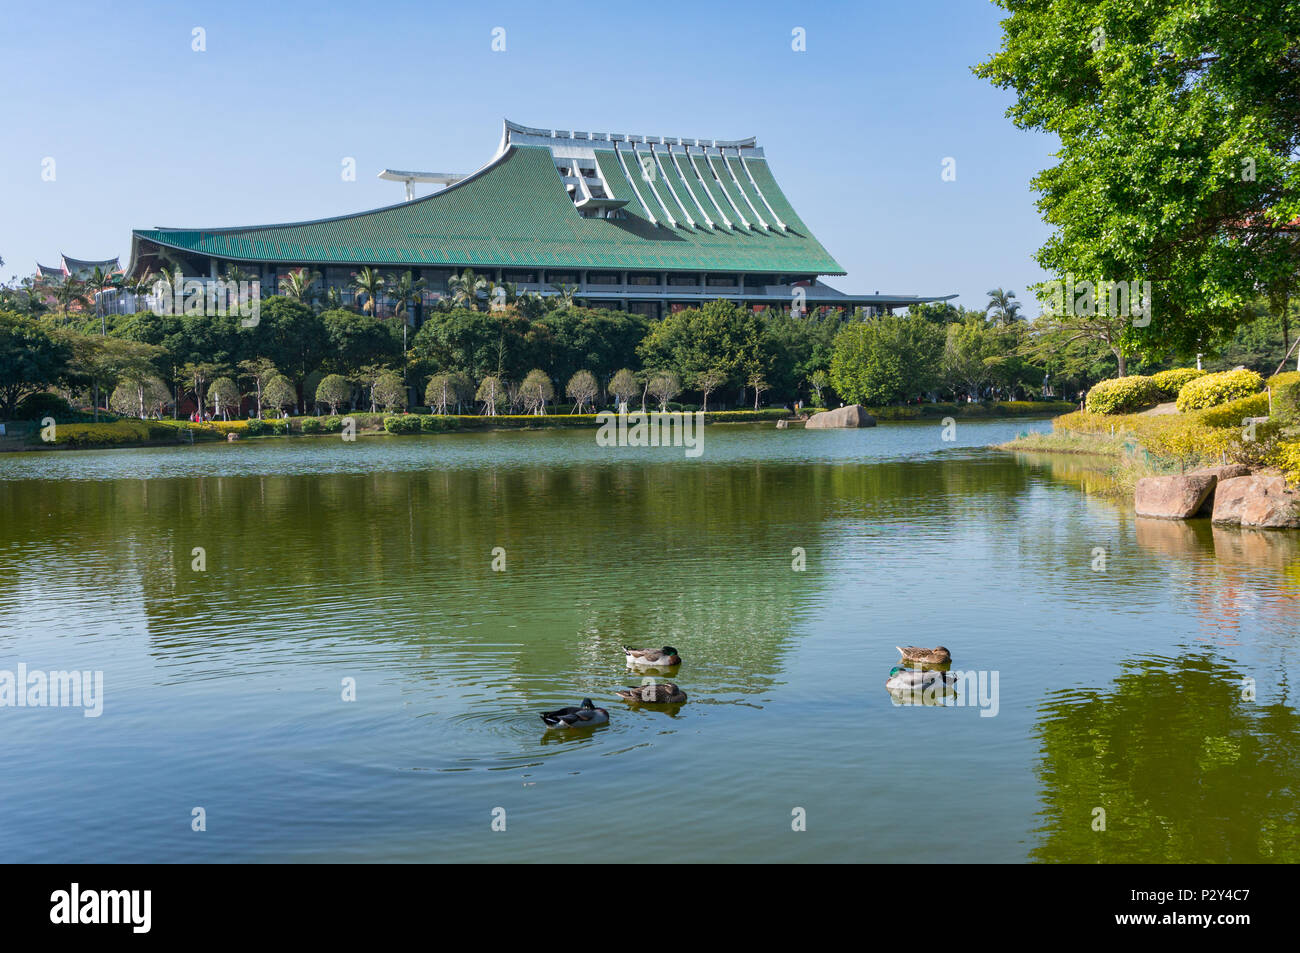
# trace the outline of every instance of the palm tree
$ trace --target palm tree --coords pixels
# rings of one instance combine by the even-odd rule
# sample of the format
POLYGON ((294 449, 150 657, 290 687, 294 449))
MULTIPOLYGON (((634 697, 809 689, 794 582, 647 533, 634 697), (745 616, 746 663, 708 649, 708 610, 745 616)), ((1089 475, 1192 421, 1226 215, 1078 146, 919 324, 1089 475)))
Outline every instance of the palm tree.
POLYGON ((74 304, 80 304, 84 307, 87 303, 84 287, 73 275, 67 275, 51 284, 51 292, 59 308, 60 314, 66 321, 70 307, 74 304))
POLYGON ((363 308, 377 318, 379 317, 379 297, 385 285, 385 280, 383 276, 369 266, 365 266, 358 273, 354 274, 350 286, 360 294, 365 294, 367 299, 363 308))
POLYGON ((423 300, 423 293, 427 283, 423 278, 413 280, 410 272, 406 271, 398 275, 389 275, 387 281, 389 290, 387 295, 394 300, 398 315, 407 312, 408 319, 411 310, 418 306, 423 300))
POLYGON ((243 269, 237 263, 229 262, 226 266, 221 279, 226 282, 233 282, 237 284, 241 282, 250 281, 256 278, 254 274, 243 269))
POLYGON ((320 277, 320 273, 304 267, 299 269, 290 271, 286 277, 281 279, 279 283, 279 290, 281 294, 305 304, 311 304, 317 297, 315 286, 320 277))
POLYGON ((94 296, 96 315, 101 318, 101 334, 106 336, 106 320, 100 299, 100 295, 111 288, 116 287, 118 282, 116 274, 111 271, 107 271, 96 265, 86 278, 84 284, 85 289, 94 296))
POLYGON ((476 275, 472 269, 467 268, 459 275, 453 275, 449 280, 448 285, 453 303, 476 311, 479 310, 479 296, 487 293, 489 286, 488 280, 484 277, 476 275))
POLYGON ((986 309, 986 315, 992 314, 993 318, 999 323, 1009 325, 1020 319, 1021 304, 1014 300, 1016 296, 1014 291, 1005 291, 999 287, 987 292, 990 299, 986 309))
POLYGON ((487 294, 487 279, 479 274, 474 274, 474 268, 468 268, 459 274, 453 274, 447 282, 447 289, 451 294, 451 302, 478 312, 478 296, 487 294))
POLYGON ((558 298, 557 307, 567 308, 573 308, 577 286, 560 283, 550 285, 551 289, 557 293, 558 298))

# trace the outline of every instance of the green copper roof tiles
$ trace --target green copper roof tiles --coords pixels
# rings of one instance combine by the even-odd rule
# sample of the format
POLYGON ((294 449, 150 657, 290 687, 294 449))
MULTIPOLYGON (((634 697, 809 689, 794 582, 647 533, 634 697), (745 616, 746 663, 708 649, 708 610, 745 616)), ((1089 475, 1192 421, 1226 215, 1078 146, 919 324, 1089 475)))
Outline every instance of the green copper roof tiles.
MULTIPOLYGON (((296 224, 214 229, 143 229, 133 233, 140 239, 223 260, 274 262, 292 264, 514 266, 701 271, 743 271, 824 274, 845 273, 790 208, 763 160, 746 160, 765 196, 791 232, 705 228, 684 188, 673 182, 697 227, 687 227, 682 207, 660 175, 655 176, 661 192, 641 190, 656 220, 666 220, 657 193, 682 227, 660 227, 648 219, 611 149, 596 150, 600 171, 614 197, 629 200, 622 219, 582 218, 566 193, 548 148, 519 144, 479 173, 428 197, 368 212, 296 224)), ((698 200, 708 202, 700 187, 719 184, 709 175, 710 182, 691 181, 698 200)), ((727 198, 718 198, 729 220, 736 220, 727 198)), ((635 175, 641 171, 637 156, 627 156, 635 175)), ((754 218, 743 198, 737 197, 748 221, 754 218)))

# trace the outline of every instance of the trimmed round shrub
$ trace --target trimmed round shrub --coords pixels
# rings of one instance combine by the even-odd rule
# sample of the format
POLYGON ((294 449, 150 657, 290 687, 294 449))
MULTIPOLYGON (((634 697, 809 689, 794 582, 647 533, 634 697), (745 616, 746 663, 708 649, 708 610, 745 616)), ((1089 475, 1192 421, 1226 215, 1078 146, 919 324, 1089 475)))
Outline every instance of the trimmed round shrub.
POLYGON ((421 429, 420 419, 418 415, 395 415, 384 418, 384 429, 391 434, 410 434, 419 433, 421 429))
POLYGON ((1211 427, 1241 427, 1245 418, 1264 417, 1269 416, 1268 394, 1258 393, 1198 412, 1197 416, 1200 422, 1211 427))
POLYGON ((1161 371, 1151 376, 1151 380, 1162 401, 1175 400, 1182 387, 1192 380, 1207 375, 1205 371, 1194 368, 1176 368, 1171 370, 1161 371))
POLYGON ((267 424, 263 420, 256 418, 250 418, 247 422, 246 433, 251 436, 258 436, 267 432, 267 424))
POLYGON ((1159 402, 1159 395, 1150 377, 1134 375, 1126 377, 1100 381, 1088 392, 1085 405, 1088 412, 1096 414, 1120 414, 1129 413, 1147 408, 1159 402))
POLYGON ((343 427, 343 418, 336 415, 331 415, 320 421, 320 428, 322 433, 338 433, 342 431, 343 427))
POLYGON ((290 421, 286 418, 281 418, 267 422, 273 435, 280 436, 288 435, 290 432, 290 421))
POLYGON ((1284 423, 1294 423, 1300 420, 1300 372, 1291 371, 1278 374, 1268 380, 1272 396, 1272 414, 1284 423))
POLYGON ((422 415, 418 415, 419 427, 422 432, 431 433, 440 432, 446 429, 445 426, 440 418, 432 415, 422 415))
POLYGON ((65 399, 56 394, 47 392, 37 392, 26 396, 19 401, 15 409, 14 420, 39 420, 48 416, 56 419, 65 418, 74 414, 74 410, 65 399))
POLYGON ((1176 405, 1178 410, 1184 412, 1218 406, 1256 393, 1262 389, 1263 381, 1258 373, 1244 369, 1201 376, 1185 384, 1178 394, 1176 405))
POLYGON ((323 428, 322 422, 319 418, 313 417, 308 417, 301 420, 300 429, 303 434, 318 434, 322 432, 323 428))

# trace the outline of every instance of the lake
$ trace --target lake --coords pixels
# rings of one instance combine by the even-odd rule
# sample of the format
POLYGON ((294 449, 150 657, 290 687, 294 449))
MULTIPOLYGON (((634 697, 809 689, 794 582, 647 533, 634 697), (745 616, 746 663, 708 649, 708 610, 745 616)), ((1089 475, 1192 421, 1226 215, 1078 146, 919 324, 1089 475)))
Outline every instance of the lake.
POLYGON ((0 672, 102 672, 98 718, 79 707, 0 707, 0 859, 7 861, 683 861, 1294 862, 1300 859, 1300 716, 1291 697, 1300 613, 1300 536, 1135 519, 1128 504, 1097 493, 1106 480, 1086 459, 1015 456, 985 448, 1049 421, 960 421, 950 442, 937 421, 839 432, 712 424, 697 459, 676 448, 597 447, 592 430, 272 439, 158 449, 0 454, 0 672), (904 704, 884 686, 900 645, 947 645, 963 681, 932 704, 904 704), (642 680, 624 667, 622 645, 677 647, 685 661, 671 679, 690 696, 678 709, 632 708, 612 693, 642 680), (586 698, 610 711, 610 725, 590 731, 547 732, 537 714, 586 698))

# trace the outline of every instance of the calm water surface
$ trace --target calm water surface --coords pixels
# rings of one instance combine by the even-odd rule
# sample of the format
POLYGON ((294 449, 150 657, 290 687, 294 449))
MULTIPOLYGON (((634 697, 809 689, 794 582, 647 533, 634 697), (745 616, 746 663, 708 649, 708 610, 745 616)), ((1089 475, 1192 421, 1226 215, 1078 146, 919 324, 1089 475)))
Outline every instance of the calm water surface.
POLYGON ((605 861, 620 854, 656 860, 1084 861, 1300 861, 1300 721, 1291 692, 1300 609, 1300 546, 1294 536, 1146 521, 1094 492, 1104 480, 1085 460, 1018 457, 981 448, 1047 422, 960 422, 956 443, 943 443, 937 422, 824 432, 720 425, 707 428, 703 457, 687 460, 680 449, 597 448, 591 431, 272 440, 150 450, 0 454, 0 670, 103 670, 103 716, 63 708, 0 708, 0 859, 8 861, 605 861), (897 705, 884 686, 898 643, 950 647, 956 669, 998 679, 982 710, 972 680, 944 705, 897 705), (622 666, 622 644, 678 646, 688 703, 675 711, 628 708, 611 693, 639 681, 622 666), (609 727, 570 737, 546 734, 536 713, 586 697, 611 710, 609 727), (793 809, 805 808, 807 831, 791 831, 793 809), (205 809, 207 831, 191 830, 193 808, 205 809), (492 571, 493 548, 505 549, 506 571, 492 571), (492 831, 493 809, 505 808, 506 831, 492 831), (194 547, 205 550, 206 572, 193 571, 194 547), (806 569, 791 570, 796 546, 806 553, 806 569))

